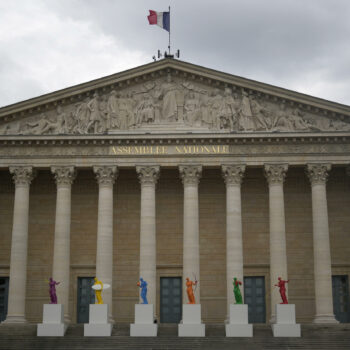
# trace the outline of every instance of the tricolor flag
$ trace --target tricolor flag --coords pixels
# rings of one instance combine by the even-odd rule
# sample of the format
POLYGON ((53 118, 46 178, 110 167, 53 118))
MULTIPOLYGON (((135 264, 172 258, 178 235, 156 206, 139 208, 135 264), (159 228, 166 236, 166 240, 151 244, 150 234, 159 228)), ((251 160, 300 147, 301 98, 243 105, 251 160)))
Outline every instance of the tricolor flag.
POLYGON ((170 11, 168 12, 157 12, 149 9, 150 15, 147 17, 150 25, 154 25, 155 24, 168 31, 169 33, 170 31, 170 11))

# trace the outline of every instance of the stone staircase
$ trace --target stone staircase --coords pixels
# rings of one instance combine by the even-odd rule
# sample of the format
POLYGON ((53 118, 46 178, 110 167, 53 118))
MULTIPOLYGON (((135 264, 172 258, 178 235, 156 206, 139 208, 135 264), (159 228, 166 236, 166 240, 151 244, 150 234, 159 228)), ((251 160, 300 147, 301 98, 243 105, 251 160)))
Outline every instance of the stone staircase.
POLYGON ((156 338, 141 338, 129 337, 129 324, 115 324, 111 337, 95 338, 83 338, 83 325, 71 325, 68 329, 65 337, 36 337, 36 324, 16 325, 0 324, 0 350, 6 350, 19 349, 23 350, 60 349, 85 349, 172 349, 237 349, 241 350, 250 349, 315 349, 320 350, 339 349, 350 350, 350 324, 334 325, 302 325, 302 338, 273 338, 270 325, 254 325, 254 338, 225 338, 224 325, 206 325, 206 338, 177 338, 177 325, 161 324, 156 338))

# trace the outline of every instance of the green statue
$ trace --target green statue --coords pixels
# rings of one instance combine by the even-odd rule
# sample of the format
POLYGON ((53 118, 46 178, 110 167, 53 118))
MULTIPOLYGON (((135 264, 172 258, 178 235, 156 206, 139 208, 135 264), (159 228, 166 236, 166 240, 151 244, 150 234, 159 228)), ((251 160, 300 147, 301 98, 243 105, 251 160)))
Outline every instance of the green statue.
POLYGON ((234 288, 233 290, 235 298, 235 304, 243 304, 243 302, 241 292, 239 286, 240 285, 242 285, 242 282, 240 281, 235 277, 233 283, 234 288))

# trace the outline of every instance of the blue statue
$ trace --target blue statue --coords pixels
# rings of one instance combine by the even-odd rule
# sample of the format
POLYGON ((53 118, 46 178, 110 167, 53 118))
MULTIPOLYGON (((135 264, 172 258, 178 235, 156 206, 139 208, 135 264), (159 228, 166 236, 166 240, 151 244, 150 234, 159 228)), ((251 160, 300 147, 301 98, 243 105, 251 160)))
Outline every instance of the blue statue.
POLYGON ((148 304, 147 295, 147 283, 141 276, 140 279, 138 283, 137 284, 141 289, 141 297, 143 301, 142 305, 143 304, 148 304))

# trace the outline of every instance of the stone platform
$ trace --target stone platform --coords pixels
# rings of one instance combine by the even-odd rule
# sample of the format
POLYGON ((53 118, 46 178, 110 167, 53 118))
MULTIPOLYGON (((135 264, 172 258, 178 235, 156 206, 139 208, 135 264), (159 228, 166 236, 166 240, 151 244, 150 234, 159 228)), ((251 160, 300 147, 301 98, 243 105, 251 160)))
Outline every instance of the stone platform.
POLYGON ((111 337, 87 338, 83 336, 83 324, 73 324, 68 327, 65 337, 36 337, 36 324, 29 324, 19 325, 0 324, 0 350, 20 349, 25 350, 57 350, 69 349, 80 350, 85 350, 101 348, 116 349, 171 349, 214 349, 223 350, 230 349, 259 350, 272 349, 285 350, 290 349, 327 350, 337 349, 348 350, 350 342, 350 324, 332 325, 323 325, 305 324, 301 325, 302 338, 274 338, 269 324, 254 324, 254 338, 225 338, 225 327, 221 324, 206 324, 206 336, 201 338, 178 338, 177 333, 178 329, 176 324, 159 324, 158 337, 148 337, 142 338, 129 336, 130 328, 129 323, 118 323, 113 326, 111 337))

